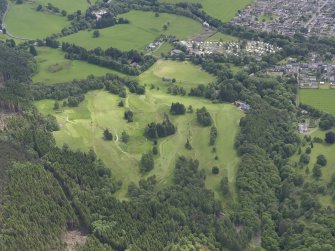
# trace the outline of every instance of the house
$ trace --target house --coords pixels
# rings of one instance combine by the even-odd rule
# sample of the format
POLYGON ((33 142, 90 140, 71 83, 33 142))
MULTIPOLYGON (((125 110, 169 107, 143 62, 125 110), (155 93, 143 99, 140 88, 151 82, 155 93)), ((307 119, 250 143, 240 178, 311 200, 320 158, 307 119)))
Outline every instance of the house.
POLYGON ((309 132, 308 127, 309 126, 305 123, 299 123, 298 125, 298 129, 299 133, 303 134, 307 134, 309 132))
POLYGON ((205 21, 205 23, 204 21, 202 25, 204 26, 202 27, 209 28, 210 27, 209 23, 205 21))
POLYGON ((250 105, 245 102, 241 101, 235 101, 234 103, 236 107, 240 108, 242 111, 249 111, 251 109, 250 105))

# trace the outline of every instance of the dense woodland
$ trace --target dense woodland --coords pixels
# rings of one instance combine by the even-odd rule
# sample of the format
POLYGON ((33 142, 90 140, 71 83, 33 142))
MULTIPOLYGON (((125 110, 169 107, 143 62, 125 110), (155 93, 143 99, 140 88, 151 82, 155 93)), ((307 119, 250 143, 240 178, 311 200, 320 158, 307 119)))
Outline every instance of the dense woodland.
MULTIPOLYGON (((278 55, 265 59, 252 68, 249 64, 253 59, 240 60, 239 65, 249 65, 246 70, 235 74, 221 64, 229 60, 215 55, 206 58, 195 57, 190 60, 217 76, 219 81, 207 86, 201 85, 191 90, 188 95, 207 98, 217 102, 232 102, 239 99, 248 103, 252 108, 240 121, 240 132, 235 143, 241 161, 238 167, 236 183, 237 199, 223 204, 214 199, 214 192, 205 188, 206 175, 198 161, 180 156, 176 161, 172 184, 160 190, 156 189, 157 180, 154 175, 128 187, 128 201, 120 202, 113 195, 119 188, 122 182, 114 178, 111 168, 98 159, 92 150, 86 153, 72 151, 67 145, 57 149, 52 133, 57 127, 54 117, 42 117, 32 105, 33 100, 48 99, 63 100, 81 96, 91 90, 104 89, 124 97, 126 90, 142 95, 146 90, 135 81, 110 75, 101 78, 89 77, 85 80, 55 85, 31 84, 30 77, 35 67, 34 59, 27 51, 28 47, 17 47, 11 43, 0 43, 0 113, 6 115, 4 128, 0 134, 0 250, 64 250, 63 234, 66 230, 79 229, 89 236, 86 244, 80 251, 111 250, 248 250, 252 241, 261 237, 261 246, 266 250, 333 250, 335 245, 335 207, 322 207, 317 197, 322 194, 334 194, 335 177, 326 186, 317 180, 305 182, 303 177, 296 172, 299 167, 290 163, 289 158, 300 150, 301 143, 294 126, 298 119, 299 111, 295 104, 296 80, 278 77, 270 77, 256 72, 288 55, 305 56, 309 50, 335 52, 335 46, 331 39, 312 38, 307 40, 296 35, 293 39, 271 34, 258 34, 224 24, 207 16, 198 5, 182 4, 175 5, 159 4, 155 1, 122 1, 114 1, 110 9, 119 7, 119 13, 126 12, 129 8, 174 13, 206 20, 219 29, 240 37, 260 39, 279 45, 285 48, 278 55)), ((167 118, 161 123, 150 123, 145 131, 149 139, 154 139, 175 133, 177 129, 167 118)), ((325 129, 334 126, 334 118, 307 106, 302 107, 321 119, 320 126, 325 129)), ((197 111, 197 121, 204 126, 210 126, 213 121, 204 107, 197 111)), ((223 198, 229 198, 228 179, 223 179, 221 184, 223 198)), ((185 113, 185 107, 174 104, 171 114, 185 113)), ((217 131, 211 126, 210 142, 215 142, 217 131)), ((151 153, 143 157, 143 164, 150 163, 151 153)), ((318 157, 318 166, 324 165, 326 159, 318 157)), ((316 167, 312 174, 317 176, 321 167, 316 167)), ((302 166, 306 156, 302 154, 301 161, 302 166)), ((313 143, 311 139, 305 138, 305 142, 313 143)))

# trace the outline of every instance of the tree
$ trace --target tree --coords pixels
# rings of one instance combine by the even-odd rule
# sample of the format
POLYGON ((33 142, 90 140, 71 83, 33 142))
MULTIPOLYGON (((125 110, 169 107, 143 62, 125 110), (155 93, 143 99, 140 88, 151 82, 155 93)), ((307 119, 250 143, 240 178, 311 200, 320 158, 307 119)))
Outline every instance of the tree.
POLYGON ((58 110, 59 108, 59 102, 57 101, 54 102, 54 107, 53 108, 54 110, 58 110))
POLYGON ((157 146, 153 146, 152 152, 155 156, 156 155, 158 154, 158 150, 157 146))
POLYGON ((311 147, 307 147, 305 151, 306 154, 310 154, 311 152, 311 147))
POLYGON ((100 36, 100 32, 97 30, 96 29, 93 33, 93 37, 96 38, 100 36))
POLYGON ((121 135, 121 139, 123 143, 127 143, 129 140, 129 136, 124 130, 121 135))
POLYGON ((189 140, 187 137, 187 140, 185 144, 185 148, 188 150, 191 150, 192 149, 192 145, 191 145, 189 140))
POLYGON ((321 166, 326 166, 327 165, 327 161, 326 157, 322 154, 320 155, 318 155, 317 158, 317 164, 321 166))
POLYGON ((132 122, 133 122, 133 112, 129 110, 130 111, 126 111, 124 114, 124 119, 126 119, 129 123, 132 122))
POLYGON ((312 171, 313 171, 313 176, 316 178, 320 178, 322 174, 321 166, 317 164, 315 164, 315 165, 312 171))
POLYGON ((308 164, 310 160, 310 156, 307 154, 305 153, 301 155, 299 161, 301 164, 308 164))
POLYGON ((163 26, 163 30, 166 31, 168 27, 165 23, 163 26))
POLYGON ((215 175, 219 173, 219 168, 217 166, 213 166, 215 167, 212 167, 212 174, 216 174, 215 175))
POLYGON ((170 113, 174 115, 180 115, 185 114, 186 110, 185 106, 182 104, 178 102, 177 103, 173 103, 171 104, 170 113))
POLYGON ((229 194, 230 190, 229 192, 229 182, 227 177, 226 176, 221 180, 220 185, 221 189, 224 195, 225 195, 229 194))
POLYGON ((120 100, 118 104, 119 107, 124 107, 124 101, 122 100, 120 100))
POLYGON ((197 117, 197 120, 200 125, 204 126, 208 126, 212 125, 213 121, 211 116, 209 112, 207 111, 206 107, 204 107, 200 109, 197 109, 196 113, 197 117))
POLYGON ((325 135, 325 142, 329 144, 334 144, 335 142, 335 133, 331 132, 327 132, 325 135))
POLYGON ((144 154, 142 155, 140 163, 140 169, 142 173, 145 173, 151 171, 154 167, 154 162, 153 155, 150 151, 150 153, 144 154))
POLYGON ((41 6, 43 5, 39 4, 36 9, 37 11, 41 11, 43 7, 41 6))
POLYGON ((104 139, 109 141, 113 140, 113 136, 108 129, 105 129, 103 133, 104 139))
POLYGON ((156 12, 155 15, 155 17, 159 17, 159 13, 156 12))
POLYGON ((34 46, 32 44, 29 48, 30 55, 31 53, 33 56, 37 56, 37 52, 34 46))
POLYGON ((68 13, 64 10, 62 10, 61 13, 62 16, 66 16, 67 14, 68 13))

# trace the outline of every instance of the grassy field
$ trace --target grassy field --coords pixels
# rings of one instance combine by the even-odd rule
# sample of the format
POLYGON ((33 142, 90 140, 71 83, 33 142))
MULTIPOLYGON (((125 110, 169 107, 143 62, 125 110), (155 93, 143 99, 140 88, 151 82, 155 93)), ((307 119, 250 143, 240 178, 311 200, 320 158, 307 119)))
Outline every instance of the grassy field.
MULTIPOLYGON (((310 162, 307 166, 308 166, 310 171, 309 175, 306 174, 306 166, 302 169, 298 169, 299 173, 303 175, 306 181, 311 181, 315 180, 312 173, 312 170, 317 159, 317 155, 324 154, 327 160, 327 165, 322 168, 322 175, 320 179, 325 185, 330 181, 331 177, 335 172, 335 145, 331 145, 324 143, 314 143, 314 146, 310 155, 310 162)), ((332 201, 331 196, 327 195, 319 196, 319 200, 323 206, 333 205, 332 201)), ((318 137, 324 139, 326 131, 317 130, 310 135, 312 137, 318 137)), ((293 162, 298 162, 300 155, 297 154, 291 158, 293 162)), ((302 154, 309 145, 309 144, 306 144, 302 149, 302 154)))
POLYGON ((37 63, 37 73, 33 77, 33 82, 43 82, 51 84, 65 82, 70 81, 74 79, 85 79, 89 75, 102 76, 108 73, 112 73, 124 76, 123 74, 109 69, 97 66, 81 61, 73 60, 69 60, 64 58, 64 54, 61 50, 57 49, 52 49, 48 47, 37 47, 38 55, 35 59, 37 63))
POLYGON ((187 0, 183 1, 179 0, 160 0, 158 1, 165 2, 173 3, 184 2, 197 3, 201 3, 203 7, 203 10, 210 15, 223 21, 223 22, 227 22, 229 21, 237 14, 238 10, 244 9, 246 6, 252 2, 252 0, 187 0))
POLYGON ((29 2, 22 4, 11 4, 11 8, 5 20, 7 29, 10 33, 16 36, 26 38, 44 38, 50 34, 60 32, 62 28, 69 26, 69 24, 66 17, 64 17, 50 13, 44 12, 37 12, 36 10, 37 4, 33 2, 29 2))
POLYGON ((77 44, 88 49, 92 49, 99 46, 104 49, 112 47, 127 51, 133 49, 143 51, 146 46, 157 38, 162 34, 173 35, 180 39, 186 39, 198 34, 201 33, 201 24, 189 18, 170 14, 165 14, 161 13, 159 17, 155 17, 155 13, 151 12, 135 11, 131 11, 121 16, 127 18, 130 22, 130 24, 117 25, 109 28, 100 29, 100 37, 96 38, 93 38, 93 31, 82 31, 60 39, 60 41, 63 41, 77 44), (163 30, 163 25, 169 23, 167 30, 163 30))
POLYGON ((89 6, 89 4, 87 0, 35 0, 34 2, 37 4, 42 4, 40 5, 45 6, 49 3, 50 3, 54 6, 59 8, 61 10, 66 10, 68 13, 69 14, 74 12, 78 10, 85 11, 89 6))
POLYGON ((330 90, 330 89, 300 89, 299 92, 300 98, 300 102, 314 107, 322 111, 335 115, 335 89, 330 90))
POLYGON ((180 116, 170 116, 171 121, 176 125, 178 129, 175 135, 159 140, 158 145, 160 154, 155 160, 155 167, 147 176, 156 175, 159 182, 158 188, 163 187, 171 181, 176 158, 181 155, 199 159, 201 168, 205 168, 207 176, 206 186, 214 190, 219 197, 219 183, 224 175, 228 176, 233 189, 236 172, 236 166, 239 160, 233 147, 239 120, 244 114, 229 104, 212 104, 210 101, 188 97, 171 96, 160 90, 150 90, 144 97, 130 94, 126 101, 126 107, 118 108, 119 97, 102 91, 97 91, 88 93, 84 102, 78 108, 67 108, 58 114, 53 111, 53 100, 47 100, 36 102, 36 106, 42 113, 55 115, 61 127, 60 131, 54 133, 58 145, 62 146, 65 142, 75 149, 87 150, 92 146, 99 156, 112 171, 116 178, 123 181, 122 189, 118 193, 119 198, 124 199, 130 182, 137 182, 141 177, 139 170, 139 161, 141 154, 152 150, 153 144, 144 137, 144 129, 147 124, 153 121, 162 121, 164 114, 169 112, 170 102, 181 102, 187 106, 192 105, 194 110, 206 105, 213 118, 218 129, 218 135, 215 154, 208 145, 210 128, 199 127, 196 121, 195 112, 180 116), (109 128, 113 134, 119 137, 124 129, 130 136, 130 140, 126 145, 120 141, 107 142, 102 139, 102 133, 105 128, 109 128), (128 124, 123 118, 123 112, 129 109, 134 112, 134 122, 128 124), (189 151, 183 147, 188 136, 194 149, 189 151), (217 166, 221 169, 218 175, 211 174, 212 166, 217 166), (219 160, 214 159, 217 154, 219 160))
POLYGON ((218 32, 216 33, 207 39, 207 41, 216 41, 231 42, 235 42, 239 40, 239 38, 229 35, 222 33, 218 32))
POLYGON ((207 84, 211 82, 215 81, 215 77, 202 70, 201 68, 194 65, 187 61, 182 62, 178 61, 166 60, 158 60, 152 67, 145 72, 140 75, 139 78, 140 82, 148 84, 152 84, 166 90, 171 84, 162 80, 163 77, 171 79, 174 78, 176 79, 176 84, 185 88, 185 89, 189 89, 198 85, 199 84, 207 84))

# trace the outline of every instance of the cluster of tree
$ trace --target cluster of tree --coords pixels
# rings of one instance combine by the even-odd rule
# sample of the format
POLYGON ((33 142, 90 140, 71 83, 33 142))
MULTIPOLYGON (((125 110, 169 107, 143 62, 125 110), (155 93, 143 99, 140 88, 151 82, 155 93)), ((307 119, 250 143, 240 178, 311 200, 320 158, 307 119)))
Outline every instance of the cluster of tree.
POLYGON ((207 110, 206 107, 202 107, 201 109, 197 109, 196 114, 198 123, 203 126, 208 126, 212 125, 213 121, 213 120, 210 114, 207 110))
POLYGON ((150 153, 144 154, 142 156, 140 162, 140 171, 143 173, 150 172, 153 168, 154 170, 154 164, 153 153, 149 152, 150 153))
POLYGON ((216 141, 218 132, 217 133, 217 128, 214 126, 212 126, 210 132, 210 139, 209 143, 210 145, 214 145, 216 141))
MULTIPOLYGON (((110 48, 106 50, 103 50, 99 47, 95 49, 91 50, 86 50, 85 48, 72 44, 66 43, 62 43, 62 49, 65 53, 65 58, 85 61, 89 63, 101 66, 119 71, 132 76, 138 75, 147 69, 155 63, 155 58, 149 55, 145 55, 134 50, 123 52, 115 48, 110 48)), ((55 47, 58 42, 56 40, 50 39, 52 42, 46 40, 46 45, 51 47, 55 47)))
POLYGON ((174 115, 182 115, 186 113, 186 109, 184 105, 182 103, 176 102, 178 103, 172 103, 170 109, 170 113, 174 115))
POLYGON ((116 94, 124 98, 126 94, 125 87, 127 87, 131 93, 144 94, 145 90, 144 86, 139 85, 137 81, 126 78, 123 78, 116 75, 108 74, 104 77, 98 77, 90 76, 85 80, 74 80, 71 82, 64 83, 60 83, 56 85, 47 85, 43 83, 37 83, 30 86, 30 92, 35 100, 50 99, 62 100, 74 96, 72 97, 80 96, 87 93, 89 91, 103 89, 105 88, 108 91, 114 94, 116 94))
POLYGON ((177 129, 172 123, 167 116, 166 117, 162 123, 157 123, 153 122, 147 125, 146 129, 145 130, 145 134, 148 138, 153 139, 155 139, 169 136, 175 134, 175 133, 177 129))
POLYGON ((0 28, 2 28, 2 24, 3 16, 7 8, 7 1, 5 0, 0 0, 0 28))
POLYGON ((173 95, 177 95, 184 96, 186 95, 186 91, 183 87, 179 87, 179 86, 174 85, 169 87, 168 86, 167 91, 168 93, 173 95))
MULTIPOLYGON (((57 7, 50 3, 49 3, 44 7, 50 12, 52 12, 56 14, 61 14, 62 16, 66 16, 67 14, 68 13, 64 10, 61 10, 57 7)), ((40 4, 39 4, 36 9, 38 11, 43 11, 43 6, 40 4)))
POLYGON ((103 14, 100 18, 96 21, 95 28, 99 29, 113 26, 117 24, 129 24, 129 20, 128 20, 124 18, 120 18, 116 19, 115 16, 108 12, 108 13, 103 14))

